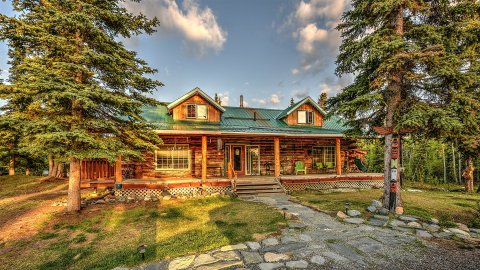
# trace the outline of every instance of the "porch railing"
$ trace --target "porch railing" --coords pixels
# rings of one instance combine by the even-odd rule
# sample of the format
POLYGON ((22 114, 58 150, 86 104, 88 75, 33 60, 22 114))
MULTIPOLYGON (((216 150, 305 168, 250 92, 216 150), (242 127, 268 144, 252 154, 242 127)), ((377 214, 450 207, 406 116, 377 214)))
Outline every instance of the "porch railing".
POLYGON ((232 192, 236 192, 237 180, 237 172, 235 171, 231 162, 229 162, 228 165, 229 174, 227 174, 233 178, 231 180, 232 192))

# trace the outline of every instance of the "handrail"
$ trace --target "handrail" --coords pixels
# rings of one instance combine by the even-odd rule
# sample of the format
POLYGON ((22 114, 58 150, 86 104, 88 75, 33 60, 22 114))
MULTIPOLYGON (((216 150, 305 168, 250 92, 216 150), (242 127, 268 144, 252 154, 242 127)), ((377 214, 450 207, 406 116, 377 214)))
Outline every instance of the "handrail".
POLYGON ((234 192, 236 192, 237 180, 237 172, 235 171, 231 162, 228 163, 229 170, 230 168, 233 174, 233 179, 231 180, 232 190, 234 192))

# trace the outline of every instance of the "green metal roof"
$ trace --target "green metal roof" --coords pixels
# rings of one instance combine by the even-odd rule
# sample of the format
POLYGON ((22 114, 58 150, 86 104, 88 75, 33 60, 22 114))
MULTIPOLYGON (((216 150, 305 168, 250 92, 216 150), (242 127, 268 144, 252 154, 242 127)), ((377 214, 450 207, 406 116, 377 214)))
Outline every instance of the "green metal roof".
POLYGON ((158 130, 173 131, 177 130, 190 131, 213 131, 233 133, 289 134, 310 135, 342 135, 346 128, 340 118, 335 116, 325 119, 322 127, 300 126, 296 126, 288 125, 278 117, 283 110, 258 108, 234 107, 224 106, 225 111, 222 115, 221 122, 217 123, 181 120, 173 120, 172 115, 169 114, 168 103, 162 103, 155 107, 145 107, 142 115, 148 122, 156 126, 158 130))

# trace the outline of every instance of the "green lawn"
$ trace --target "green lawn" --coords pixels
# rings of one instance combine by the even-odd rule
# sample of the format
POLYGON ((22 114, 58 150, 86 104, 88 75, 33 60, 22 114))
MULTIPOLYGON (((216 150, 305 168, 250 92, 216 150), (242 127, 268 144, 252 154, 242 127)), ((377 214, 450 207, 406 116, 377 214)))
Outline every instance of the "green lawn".
MULTIPOLYGON (((438 218, 443 223, 448 226, 451 221, 464 223, 470 226, 475 225, 477 228, 480 224, 477 224, 479 217, 480 194, 467 194, 459 192, 432 191, 416 192, 412 192, 404 191, 402 195, 405 213, 418 216, 426 220, 432 217, 438 218)), ((358 210, 367 214, 366 207, 375 199, 379 199, 382 194, 383 190, 373 189, 350 192, 300 192, 294 193, 294 200, 298 200, 304 204, 312 206, 331 215, 335 215, 337 211, 345 211, 345 203, 349 203, 349 208, 358 210)))
POLYGON ((59 212, 51 217, 34 236, 13 241, 0 242, 0 269, 111 269, 117 266, 133 266, 142 263, 136 248, 142 244, 147 245, 146 262, 158 261, 168 258, 209 250, 225 245, 248 241, 265 234, 276 233, 285 223, 279 212, 265 205, 228 198, 206 198, 186 201, 165 201, 161 203, 97 205, 90 207, 78 214, 69 215, 59 212))

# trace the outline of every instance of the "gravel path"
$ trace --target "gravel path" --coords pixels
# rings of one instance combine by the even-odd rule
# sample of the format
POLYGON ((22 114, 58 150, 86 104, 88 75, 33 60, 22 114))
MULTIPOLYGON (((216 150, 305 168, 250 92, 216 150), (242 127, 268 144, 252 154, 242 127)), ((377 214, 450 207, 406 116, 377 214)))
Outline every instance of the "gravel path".
MULTIPOLYGON (((342 223, 328 215, 289 201, 287 196, 269 196, 267 197, 257 197, 252 200, 270 205, 298 218, 289 222, 288 228, 284 229, 280 236, 267 238, 260 242, 251 242, 225 247, 202 254, 192 255, 139 267, 134 269, 167 269, 171 270, 182 269, 198 269, 202 270, 215 269, 258 269, 262 270, 277 269, 449 269, 477 269, 480 264, 480 250, 465 250, 452 246, 452 241, 440 241, 424 240, 416 236, 410 231, 395 230, 387 228, 364 225, 355 225, 342 223)), ((118 270, 127 268, 115 268, 118 270)))

